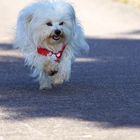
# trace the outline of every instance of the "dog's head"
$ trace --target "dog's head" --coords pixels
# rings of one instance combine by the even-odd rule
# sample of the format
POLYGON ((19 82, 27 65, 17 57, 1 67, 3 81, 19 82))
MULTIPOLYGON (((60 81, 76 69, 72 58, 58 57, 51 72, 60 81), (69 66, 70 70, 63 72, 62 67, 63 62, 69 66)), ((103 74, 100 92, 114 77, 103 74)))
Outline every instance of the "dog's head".
POLYGON ((25 9, 23 12, 25 19, 25 26, 30 37, 34 42, 34 44, 38 45, 39 44, 45 43, 49 45, 56 45, 61 43, 65 44, 68 43, 71 39, 74 33, 75 19, 75 12, 72 6, 69 4, 63 1, 55 1, 51 2, 47 1, 49 2, 44 2, 36 3, 25 9))
POLYGON ((16 48, 20 48, 24 53, 27 52, 31 49, 31 50, 40 45, 43 45, 44 47, 48 47, 52 49, 58 49, 54 51, 59 51, 62 47, 62 45, 66 45, 72 48, 74 55, 76 55, 82 52, 88 52, 89 47, 86 41, 85 42, 84 34, 80 25, 75 16, 75 12, 72 6, 68 3, 62 0, 43 0, 42 2, 38 2, 24 8, 20 13, 17 22, 15 45, 16 48))

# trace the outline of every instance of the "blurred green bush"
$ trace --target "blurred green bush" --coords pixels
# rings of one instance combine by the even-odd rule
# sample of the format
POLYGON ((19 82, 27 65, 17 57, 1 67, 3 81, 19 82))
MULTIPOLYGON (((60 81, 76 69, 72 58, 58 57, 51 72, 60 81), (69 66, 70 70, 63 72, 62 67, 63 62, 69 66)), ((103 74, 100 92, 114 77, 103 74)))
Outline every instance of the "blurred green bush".
POLYGON ((121 1, 121 2, 130 4, 135 6, 140 7, 140 0, 114 0, 117 1, 121 1))

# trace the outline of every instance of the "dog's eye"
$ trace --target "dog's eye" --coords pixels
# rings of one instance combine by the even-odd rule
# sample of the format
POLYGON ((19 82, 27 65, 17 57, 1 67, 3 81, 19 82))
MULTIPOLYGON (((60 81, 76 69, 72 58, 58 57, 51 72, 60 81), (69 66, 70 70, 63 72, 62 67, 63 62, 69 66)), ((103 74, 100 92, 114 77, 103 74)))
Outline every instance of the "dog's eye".
POLYGON ((60 22, 62 23, 58 24, 62 26, 64 23, 65 22, 60 22))
POLYGON ((51 26, 52 26, 52 23, 51 22, 47 22, 46 25, 51 26))

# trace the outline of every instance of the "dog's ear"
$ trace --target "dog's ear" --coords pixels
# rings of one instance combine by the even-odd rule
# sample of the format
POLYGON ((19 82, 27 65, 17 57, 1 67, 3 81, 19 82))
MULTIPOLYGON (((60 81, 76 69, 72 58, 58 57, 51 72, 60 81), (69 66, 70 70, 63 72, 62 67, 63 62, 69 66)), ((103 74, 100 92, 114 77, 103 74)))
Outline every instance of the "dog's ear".
POLYGON ((74 23, 76 22, 76 17, 75 10, 71 4, 69 4, 69 8, 71 12, 70 11, 71 17, 74 23))
POLYGON ((29 37, 29 26, 31 22, 33 19, 34 15, 33 10, 23 9, 19 14, 17 21, 16 30, 16 38, 14 47, 16 48, 20 48, 24 49, 27 45, 29 39, 28 35, 29 37), (21 41, 22 43, 24 39, 24 43, 21 44, 21 41))
POLYGON ((77 20, 75 24, 74 34, 72 42, 72 45, 75 55, 78 55, 85 52, 87 54, 89 50, 89 46, 87 42, 86 43, 86 39, 85 39, 83 30, 79 22, 77 20))
POLYGON ((28 26, 31 22, 34 16, 34 15, 32 11, 27 12, 29 11, 23 10, 19 13, 19 16, 17 22, 17 26, 20 26, 20 29, 22 24, 22 28, 25 28, 25 31, 28 27, 28 26))
POLYGON ((27 24, 28 24, 32 21, 33 17, 33 14, 30 14, 26 16, 26 20, 25 18, 27 24))

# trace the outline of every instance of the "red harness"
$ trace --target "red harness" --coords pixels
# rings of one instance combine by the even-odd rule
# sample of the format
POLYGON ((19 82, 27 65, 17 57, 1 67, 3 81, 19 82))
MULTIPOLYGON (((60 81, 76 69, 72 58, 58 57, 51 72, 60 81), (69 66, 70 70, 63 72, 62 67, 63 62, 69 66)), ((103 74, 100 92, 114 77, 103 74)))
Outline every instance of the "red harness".
POLYGON ((66 45, 64 45, 61 50, 56 53, 54 53, 54 52, 42 47, 43 46, 38 46, 37 50, 38 54, 45 56, 48 56, 53 57, 54 61, 59 63, 61 59, 63 53, 66 47, 66 45))

